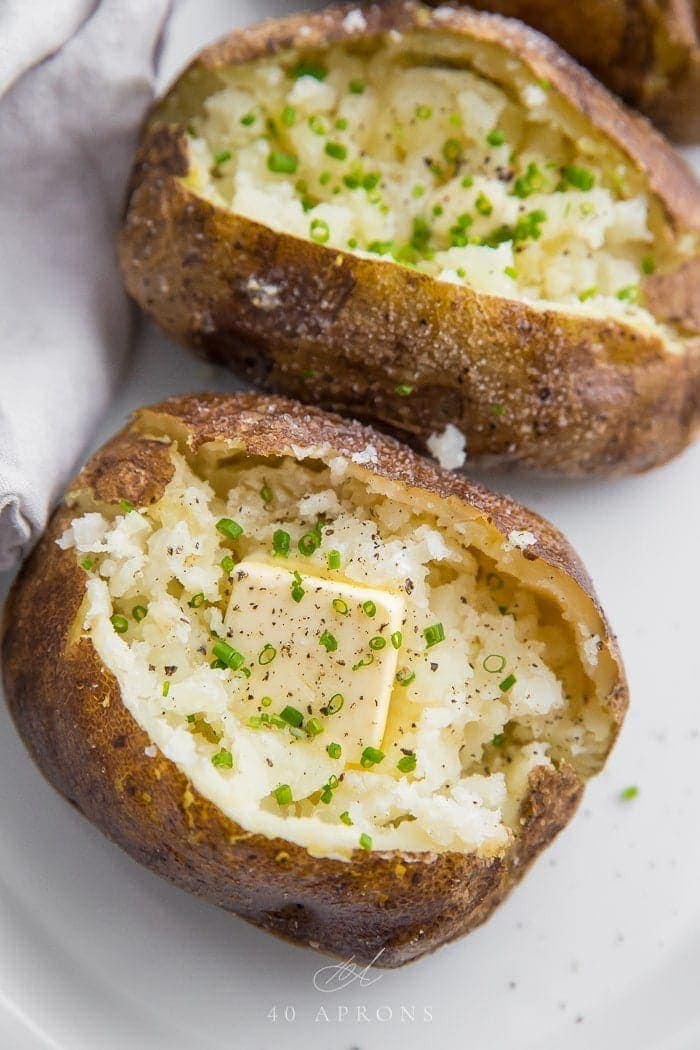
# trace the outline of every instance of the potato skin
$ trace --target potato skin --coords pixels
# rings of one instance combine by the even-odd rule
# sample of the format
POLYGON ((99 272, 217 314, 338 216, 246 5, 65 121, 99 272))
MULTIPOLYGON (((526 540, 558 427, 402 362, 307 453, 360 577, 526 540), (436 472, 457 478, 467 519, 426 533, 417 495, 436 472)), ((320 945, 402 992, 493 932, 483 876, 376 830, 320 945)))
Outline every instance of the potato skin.
POLYGON ((698 0, 592 0, 571 5, 559 0, 470 0, 469 7, 519 19, 548 36, 594 74, 607 87, 646 115, 671 138, 678 142, 693 143, 700 140, 700 26, 698 0))
MULTIPOLYGON (((54 542, 77 512, 65 503, 56 511, 46 533, 18 575, 5 610, 2 652, 7 702, 21 737, 48 780, 92 822, 139 862, 187 890, 285 938, 344 957, 370 962, 381 950, 376 966, 400 966, 481 924, 574 813, 584 786, 572 768, 534 770, 522 809, 522 831, 504 857, 489 859, 459 853, 396 855, 357 850, 349 863, 311 857, 304 849, 283 840, 246 833, 190 787, 176 766, 159 754, 154 760, 143 754, 150 741, 122 703, 117 681, 102 665, 88 637, 75 638, 74 626, 84 595, 85 578, 72 550, 61 550, 54 542)), ((563 569, 591 596, 591 584, 576 555, 553 527, 520 506, 439 469, 391 439, 355 424, 294 403, 253 395, 230 396, 199 395, 167 401, 142 414, 94 455, 70 490, 68 499, 87 493, 96 501, 113 502, 123 497, 141 506, 156 501, 173 472, 167 444, 149 435, 155 431, 176 432, 192 454, 206 441, 239 439, 252 455, 279 454, 293 444, 326 444, 348 455, 373 443, 380 458, 373 472, 453 500, 456 508, 465 502, 482 510, 506 534, 513 528, 533 528, 539 543, 528 556, 563 569)), ((607 701, 617 726, 621 723, 628 700, 623 669, 607 701)))
MULTIPOLYGON (((362 258, 285 234, 216 207, 192 194, 180 181, 188 169, 185 130, 169 122, 177 99, 177 83, 148 122, 132 173, 118 252, 128 293, 176 340, 263 387, 379 424, 425 450, 427 437, 453 422, 466 436, 470 466, 524 469, 554 475, 619 474, 643 470, 671 458, 693 439, 700 417, 700 318, 687 329, 687 353, 672 354, 658 334, 644 334, 626 324, 543 310, 442 282, 399 265, 362 258), (407 398, 396 393, 401 384, 414 388, 407 398)), ((589 76, 548 41, 517 22, 461 9, 441 17, 409 2, 364 9, 368 35, 391 29, 433 28, 504 44, 591 118, 595 126, 624 147, 634 164, 644 170, 676 230, 700 229, 700 192, 691 174, 649 123, 628 113, 589 76)), ((248 61, 296 45, 314 48, 348 36, 342 22, 347 9, 335 8, 320 13, 268 22, 233 34, 204 51, 191 66, 205 86, 207 72, 222 64, 248 61)), ((684 270, 666 277, 665 295, 680 295, 693 276, 684 270)))

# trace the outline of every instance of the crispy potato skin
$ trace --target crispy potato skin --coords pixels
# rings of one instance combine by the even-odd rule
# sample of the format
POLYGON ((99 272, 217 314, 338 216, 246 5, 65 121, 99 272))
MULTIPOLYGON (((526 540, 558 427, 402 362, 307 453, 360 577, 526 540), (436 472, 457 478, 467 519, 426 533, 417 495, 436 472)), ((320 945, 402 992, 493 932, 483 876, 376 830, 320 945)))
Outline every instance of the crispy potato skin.
MULTIPOLYGON (((316 858, 289 842, 247 833, 191 788, 182 773, 160 754, 155 760, 143 754, 150 741, 122 703, 117 681, 102 665, 88 637, 75 638, 74 627, 84 595, 85 578, 73 551, 61 551, 55 541, 77 512, 65 504, 57 510, 46 533, 19 574, 6 607, 2 651, 6 695, 14 721, 28 749, 50 782, 101 830, 141 863, 187 890, 287 939, 369 963, 381 950, 377 966, 400 966, 481 924, 574 813, 584 787, 572 768, 534 770, 522 809, 522 830, 505 856, 491 860, 457 853, 398 855, 356 851, 349 863, 316 858)), ((166 401, 135 421, 95 454, 71 489, 108 503, 124 497, 139 506, 157 500, 172 473, 167 444, 148 436, 157 421, 178 427, 190 454, 208 441, 237 439, 254 456, 278 455, 292 444, 328 444, 347 456, 373 442, 380 459, 373 472, 454 501, 455 508, 467 503, 484 511, 506 535, 511 528, 534 528, 539 543, 527 555, 564 569, 591 596, 591 584, 576 555, 553 527, 520 506, 440 470, 390 439, 353 423, 293 403, 252 395, 231 396, 200 395, 166 401)), ((607 702, 619 726, 628 701, 623 670, 607 702)))
MULTIPOLYGON (((147 125, 131 177, 118 253, 128 293, 176 340, 265 388, 381 425, 424 449, 428 436, 453 422, 465 435, 471 466, 524 469, 557 475, 620 474, 643 470, 670 458, 689 443, 700 420, 700 343, 688 329, 687 353, 671 354, 661 338, 619 323, 542 310, 439 281, 397 265, 362 258, 275 231, 214 206, 192 194, 180 181, 188 169, 185 129, 158 119, 170 104, 168 95, 147 125), (396 394, 400 384, 414 388, 407 398, 396 394)), ((549 42, 520 23, 461 9, 441 18, 409 2, 364 9, 370 35, 391 29, 438 28, 502 44, 558 89, 602 131, 624 147, 633 163, 644 170, 676 229, 700 229, 700 192, 691 174, 647 122, 628 113, 589 76, 549 42)), ((191 68, 203 74, 225 63, 245 62, 296 45, 316 48, 349 35, 342 26, 346 9, 267 22, 235 33, 202 52, 191 68)), ((691 298, 692 271, 667 275, 662 298, 691 298)))
POLYGON ((673 139, 679 142, 692 143, 700 140, 700 32, 697 3, 692 0, 587 0, 583 3, 569 4, 556 0, 471 0, 470 7, 519 19, 547 35, 593 73, 600 81, 630 104, 643 112, 673 139))

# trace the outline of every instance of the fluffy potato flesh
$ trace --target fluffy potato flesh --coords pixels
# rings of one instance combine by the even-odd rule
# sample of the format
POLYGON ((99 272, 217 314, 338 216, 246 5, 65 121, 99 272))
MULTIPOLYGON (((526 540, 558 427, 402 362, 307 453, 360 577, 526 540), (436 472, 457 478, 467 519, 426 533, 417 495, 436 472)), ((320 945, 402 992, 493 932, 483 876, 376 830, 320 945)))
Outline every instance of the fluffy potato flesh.
MULTIPOLYGON (((190 135, 188 187, 217 206, 303 239, 412 268, 483 293, 589 316, 615 316, 646 329, 661 328, 644 307, 639 285, 650 272, 675 268, 695 251, 694 237, 674 237, 658 201, 646 191, 644 174, 551 87, 494 44, 432 32, 342 42, 305 55, 297 51, 208 71, 206 85, 198 84, 196 73, 170 96, 158 116, 186 121, 190 135)), ((666 329, 669 346, 681 348, 666 329)))
POLYGON ((294 842, 317 856, 346 860, 357 850, 502 855, 518 832, 521 806, 533 768, 568 765, 583 779, 601 767, 615 729, 606 701, 618 671, 587 601, 564 600, 559 573, 525 557, 536 537, 516 530, 505 539, 482 517, 458 517, 445 500, 417 501, 413 490, 372 473, 373 445, 349 458, 317 451, 265 458, 227 452, 187 458, 172 446, 173 476, 156 502, 144 507, 97 503, 83 494, 58 545, 73 551, 85 575, 85 597, 75 630, 88 635, 102 663, 117 679, 125 706, 150 739, 146 753, 155 759, 159 750, 183 772, 196 790, 245 830, 294 842))

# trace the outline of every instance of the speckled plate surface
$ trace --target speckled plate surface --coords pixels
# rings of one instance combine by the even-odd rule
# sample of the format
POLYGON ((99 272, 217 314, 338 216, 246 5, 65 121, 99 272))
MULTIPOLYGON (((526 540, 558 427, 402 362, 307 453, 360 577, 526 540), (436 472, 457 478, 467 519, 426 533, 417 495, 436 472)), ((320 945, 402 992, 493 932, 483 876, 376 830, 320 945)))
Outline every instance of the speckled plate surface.
MULTIPOLYGON (((330 960, 283 943, 185 895, 138 867, 56 796, 30 762, 0 705, 0 796, 3 800, 0 845, 0 1050, 183 1050, 234 1046, 240 1050, 359 1048, 367 1050, 462 1046, 475 1050, 694 1050, 700 1047, 700 836, 696 833, 700 758, 700 654, 697 602, 700 519, 700 445, 677 460, 649 475, 612 482, 547 483, 499 478, 485 480, 549 517, 567 534, 585 559, 621 643, 631 683, 632 705, 623 734, 604 773, 590 785, 580 813, 490 922, 468 938, 400 971, 377 971, 338 990, 318 991, 313 975, 330 960), (640 788, 634 801, 621 801, 620 792, 631 784, 640 788)), ((233 387, 228 376, 173 349, 151 328, 144 325, 128 380, 99 441, 119 426, 130 408, 177 392, 233 387)), ((182 0, 164 52, 163 76, 169 78, 191 52, 227 28, 292 6, 222 0, 182 0)), ((0 578, 0 601, 10 580, 0 578)))

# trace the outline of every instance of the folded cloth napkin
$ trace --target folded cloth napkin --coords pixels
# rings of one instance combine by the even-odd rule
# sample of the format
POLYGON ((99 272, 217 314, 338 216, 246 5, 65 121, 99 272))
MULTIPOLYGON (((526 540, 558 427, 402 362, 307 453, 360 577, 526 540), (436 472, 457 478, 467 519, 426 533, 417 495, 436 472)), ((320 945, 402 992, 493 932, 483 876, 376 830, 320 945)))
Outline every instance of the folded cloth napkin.
POLYGON ((128 344, 130 314, 116 266, 114 243, 126 178, 141 119, 152 95, 158 48, 171 0, 3 0, 0 11, 0 569, 12 567, 43 529, 47 515, 103 414, 121 372, 128 344))

